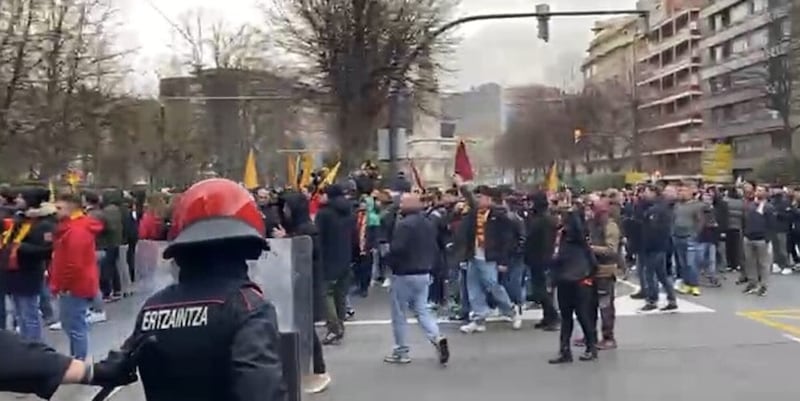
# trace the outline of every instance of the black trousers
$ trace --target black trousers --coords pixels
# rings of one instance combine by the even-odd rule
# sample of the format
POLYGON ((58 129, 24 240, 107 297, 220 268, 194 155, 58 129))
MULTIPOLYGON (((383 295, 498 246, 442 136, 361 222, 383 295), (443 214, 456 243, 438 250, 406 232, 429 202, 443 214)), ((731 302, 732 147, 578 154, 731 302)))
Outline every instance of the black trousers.
POLYGON ((317 333, 315 329, 313 330, 312 360, 313 358, 313 374, 322 374, 326 373, 326 367, 325 362, 323 356, 322 346, 317 333))
POLYGON ((121 293, 121 283, 119 273, 117 269, 117 262, 119 255, 119 247, 110 247, 105 250, 105 257, 99 262, 101 275, 100 286, 104 297, 108 297, 114 293, 121 293))
POLYGON ((561 318, 560 343, 560 352, 565 355, 571 355, 571 339, 574 326, 573 315, 577 318, 583 332, 587 351, 592 351, 596 350, 597 338, 596 319, 597 311, 597 292, 595 287, 584 284, 580 282, 569 281, 557 283, 557 295, 561 318))
POLYGON ((726 250, 726 258, 728 263, 728 267, 735 268, 743 267, 742 260, 743 262, 743 254, 742 231, 738 229, 726 230, 725 244, 726 250))
POLYGON ((543 313, 543 322, 548 324, 555 323, 559 320, 559 315, 554 303, 552 292, 548 290, 549 286, 546 270, 546 267, 540 266, 530 266, 530 274, 532 294, 533 301, 541 304, 543 313))
POLYGON ((800 232, 793 230, 788 233, 787 242, 787 251, 793 263, 796 264, 800 263, 800 255, 798 254, 797 247, 800 246, 800 232))
POLYGON ((132 283, 136 280, 135 273, 136 273, 135 264, 135 259, 136 241, 130 241, 126 253, 126 260, 132 283))

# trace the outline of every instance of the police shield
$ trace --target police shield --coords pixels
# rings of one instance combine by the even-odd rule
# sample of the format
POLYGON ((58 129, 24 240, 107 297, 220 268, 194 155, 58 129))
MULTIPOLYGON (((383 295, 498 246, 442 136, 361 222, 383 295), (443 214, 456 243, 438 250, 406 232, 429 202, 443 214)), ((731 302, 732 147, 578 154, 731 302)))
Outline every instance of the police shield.
MULTIPOLYGON (((263 291, 265 297, 276 307, 279 329, 284 340, 294 344, 282 344, 283 349, 294 349, 297 357, 286 362, 299 364, 294 368, 304 374, 309 372, 312 353, 314 324, 312 278, 312 241, 309 236, 281 239, 269 239, 271 250, 263 253, 258 260, 249 262, 249 276, 263 291)), ((177 281, 179 269, 172 260, 166 260, 161 257, 167 245, 165 241, 138 241, 134 254, 135 272, 132 287, 136 295, 138 309, 149 296, 177 281)), ((121 248, 120 254, 123 258, 127 250, 121 248)), ((291 388, 296 386, 289 383, 291 388)))

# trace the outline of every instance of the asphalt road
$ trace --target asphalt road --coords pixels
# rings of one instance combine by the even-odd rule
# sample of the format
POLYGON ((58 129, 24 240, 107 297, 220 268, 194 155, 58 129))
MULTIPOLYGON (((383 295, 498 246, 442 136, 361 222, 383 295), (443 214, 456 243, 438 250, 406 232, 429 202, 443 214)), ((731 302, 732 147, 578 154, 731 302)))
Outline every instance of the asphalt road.
MULTIPOLYGON (((433 350, 416 327, 411 327, 413 363, 403 366, 386 365, 381 359, 392 347, 391 328, 386 322, 389 316, 385 291, 377 288, 368 299, 354 299, 358 319, 350 325, 343 345, 325 348, 325 357, 334 381, 328 392, 304 399, 326 401, 415 401, 440 400, 483 401, 494 398, 506 401, 539 399, 552 400, 677 400, 699 398, 705 400, 750 400, 765 397, 771 401, 798 400, 800 392, 796 384, 800 349, 800 276, 774 276, 768 297, 745 296, 733 283, 735 276, 729 276, 722 288, 705 290, 701 297, 680 299, 681 313, 665 315, 639 315, 633 311, 639 304, 627 298, 624 284, 620 285, 619 316, 617 322, 618 350, 602 352, 598 361, 551 367, 547 362, 557 348, 557 333, 536 332, 531 326, 537 318, 537 311, 528 311, 523 329, 515 332, 505 323, 493 323, 486 333, 469 335, 458 333, 456 324, 443 324, 444 331, 450 338, 452 360, 445 369, 437 365, 433 350)), ((93 327, 92 346, 95 356, 100 357, 112 346, 120 343, 131 329, 138 299, 131 299, 109 306, 110 321, 93 327)), ((89 400, 94 390, 70 385, 60 390, 53 399, 63 401, 89 400)), ((135 401, 144 399, 141 390, 135 384, 114 394, 113 401, 135 401)), ((48 333, 48 340, 61 350, 66 350, 63 332, 48 333)), ((19 399, 11 395, 2 395, 0 401, 19 399)))

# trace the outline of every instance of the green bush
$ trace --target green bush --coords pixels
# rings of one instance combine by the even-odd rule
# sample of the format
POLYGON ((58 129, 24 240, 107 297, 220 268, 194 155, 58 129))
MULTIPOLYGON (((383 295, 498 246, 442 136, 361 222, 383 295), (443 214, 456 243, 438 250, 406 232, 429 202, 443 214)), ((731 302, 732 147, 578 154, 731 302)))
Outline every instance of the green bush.
POLYGON ((583 180, 584 188, 588 191, 604 190, 610 188, 622 188, 625 183, 625 175, 620 173, 611 173, 607 174, 595 174, 586 176, 583 180))

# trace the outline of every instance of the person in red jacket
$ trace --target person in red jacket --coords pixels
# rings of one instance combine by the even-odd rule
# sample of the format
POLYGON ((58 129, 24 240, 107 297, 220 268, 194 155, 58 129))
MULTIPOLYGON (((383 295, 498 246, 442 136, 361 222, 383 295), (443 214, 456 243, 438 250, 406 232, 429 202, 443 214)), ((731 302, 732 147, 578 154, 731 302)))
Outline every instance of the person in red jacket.
POLYGON ((163 195, 159 193, 154 193, 147 198, 145 205, 145 210, 139 223, 138 232, 138 240, 162 240, 166 239, 166 235, 164 222, 164 218, 166 214, 166 203, 163 195))
POLYGON ((70 194, 64 194, 59 197, 56 206, 59 223, 53 236, 53 249, 50 278, 51 291, 59 297, 59 312, 63 330, 68 336, 71 354, 74 358, 84 360, 88 353, 88 344, 89 324, 87 318, 88 310, 99 289, 99 277, 95 249, 95 237, 103 228, 102 222, 86 215, 83 211, 80 197, 70 194))

